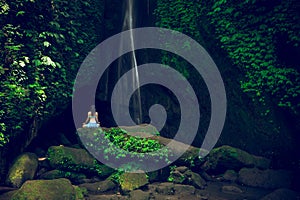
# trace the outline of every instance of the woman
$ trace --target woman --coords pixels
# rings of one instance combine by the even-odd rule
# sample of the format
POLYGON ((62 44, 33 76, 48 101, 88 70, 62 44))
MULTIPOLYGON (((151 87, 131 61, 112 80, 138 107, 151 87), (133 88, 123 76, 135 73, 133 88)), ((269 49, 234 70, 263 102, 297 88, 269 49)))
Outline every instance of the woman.
POLYGON ((86 120, 83 124, 83 127, 94 128, 99 127, 100 125, 98 118, 98 113, 96 112, 95 105, 93 105, 92 104, 91 109, 88 113, 88 116, 86 120))

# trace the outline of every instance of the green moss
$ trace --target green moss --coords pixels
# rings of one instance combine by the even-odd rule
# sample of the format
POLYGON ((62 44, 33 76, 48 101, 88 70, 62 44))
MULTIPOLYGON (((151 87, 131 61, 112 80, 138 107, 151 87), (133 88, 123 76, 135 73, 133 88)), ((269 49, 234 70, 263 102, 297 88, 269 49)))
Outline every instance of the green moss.
POLYGON ((65 171, 75 172, 82 173, 89 173, 96 174, 99 176, 109 176, 114 170, 104 165, 99 164, 96 159, 93 158, 86 150, 82 149, 78 149, 61 146, 53 146, 48 149, 48 155, 50 163, 51 166, 57 169, 59 169, 65 171))
POLYGON ((6 181, 7 184, 12 186, 15 187, 19 187, 27 180, 33 179, 34 176, 37 168, 38 166, 37 156, 35 154, 29 153, 24 153, 17 158, 10 170, 6 181))
POLYGON ((125 192, 133 190, 141 187, 147 184, 148 184, 148 179, 146 174, 144 173, 124 173, 120 175, 119 179, 119 183, 123 192, 125 192))
POLYGON ((76 200, 84 200, 86 195, 88 194, 88 192, 86 188, 82 188, 77 186, 74 186, 74 187, 76 194, 76 200))
POLYGON ((76 200, 76 193, 74 188, 71 184, 69 180, 65 179, 57 179, 55 180, 40 180, 28 181, 12 196, 11 200, 35 200, 39 199, 56 200, 66 200, 64 199, 72 200, 76 200))

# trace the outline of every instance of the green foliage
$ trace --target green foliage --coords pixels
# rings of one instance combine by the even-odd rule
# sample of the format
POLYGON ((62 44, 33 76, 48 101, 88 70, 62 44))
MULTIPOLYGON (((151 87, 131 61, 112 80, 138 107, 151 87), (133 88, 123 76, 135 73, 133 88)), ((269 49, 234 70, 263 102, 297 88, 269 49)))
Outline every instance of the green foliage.
MULTIPOLYGON (((297 15, 297 6, 295 1, 279 1, 271 2, 252 0, 242 1, 238 2, 230 0, 206 1, 200 1, 178 0, 174 1, 166 0, 159 0, 157 4, 157 8, 155 12, 157 19, 157 26, 163 27, 179 31, 191 36, 198 41, 203 41, 205 34, 200 34, 200 30, 218 41, 215 45, 223 49, 235 66, 237 66, 244 72, 244 77, 241 81, 241 88, 252 97, 254 101, 258 101, 265 105, 267 98, 271 97, 272 101, 280 107, 285 107, 296 113, 300 106, 299 100, 300 88, 300 79, 299 72, 297 68, 299 63, 289 61, 280 55, 282 46, 288 46, 298 52, 300 39, 299 15, 297 15)), ((184 74, 187 78, 189 72, 185 73, 186 66, 177 59, 164 54, 162 58, 163 62, 170 63, 180 72, 184 74)))
POLYGON ((86 188, 77 186, 73 186, 75 190, 76 194, 76 200, 83 200, 86 198, 84 197, 88 195, 88 190, 86 188))
MULTIPOLYGON (((136 136, 132 136, 128 134, 125 130, 118 128, 112 128, 106 131, 102 131, 102 129, 94 129, 92 134, 90 129, 79 130, 78 133, 85 142, 86 146, 89 151, 95 152, 98 156, 102 157, 109 162, 117 162, 120 164, 123 171, 130 171, 139 169, 139 163, 135 161, 146 161, 150 158, 154 158, 156 162, 161 162, 170 163, 170 158, 173 154, 169 149, 155 140, 147 138, 143 138, 136 136)), ((153 162, 148 164, 154 164, 153 162)))
POLYGON ((117 147, 130 152, 144 153, 156 151, 162 148, 162 146, 158 141, 150 139, 145 138, 141 138, 137 136, 134 137, 132 136, 127 135, 127 132, 121 129, 117 128, 113 128, 109 130, 111 131, 105 132, 105 134, 106 138, 110 140, 113 144, 117 146, 117 147))
POLYGON ((0 91, 1 115, 0 122, 1 126, 0 133, 0 147, 7 143, 9 138, 13 138, 23 131, 27 131, 34 120, 42 121, 54 114, 60 111, 62 106, 66 105, 69 100, 72 90, 73 83, 78 68, 86 55, 100 40, 102 36, 97 30, 101 23, 103 7, 101 1, 91 0, 68 1, 52 0, 28 0, 24 1, 18 0, 0 1, 0 5, 1 9, 0 14, 1 19, 0 23, 1 27, 0 36, 0 76, 1 82, 0 91))
POLYGON ((169 166, 170 170, 170 174, 167 180, 170 182, 173 182, 174 180, 174 176, 173 175, 174 171, 177 166, 175 165, 171 165, 173 166, 169 166))
POLYGON ((208 18, 211 24, 214 28, 215 36, 220 42, 220 46, 227 52, 233 63, 241 68, 245 73, 245 79, 241 81, 241 88, 246 92, 254 96, 253 100, 257 100, 265 105, 265 98, 270 95, 274 102, 281 107, 286 107, 296 113, 299 108, 300 83, 299 72, 297 68, 298 63, 287 64, 280 59, 280 46, 285 45, 290 45, 296 48, 299 46, 300 38, 299 34, 300 28, 299 23, 299 15, 295 15, 296 11, 293 1, 280 1, 269 3, 253 0, 255 1, 245 1, 238 3, 231 1, 218 1, 214 3, 206 3, 207 8, 212 8, 206 10, 202 9, 202 15, 208 18))
MULTIPOLYGON (((159 0, 156 7, 155 14, 159 20, 156 22, 156 26, 174 30, 184 33, 188 35, 193 38, 198 38, 200 35, 198 28, 197 30, 197 25, 198 9, 195 3, 193 1, 171 0, 173 1, 167 0, 159 0)), ((187 68, 187 64, 184 60, 179 60, 178 58, 166 53, 163 53, 162 58, 162 63, 173 67, 185 77, 188 78, 190 77, 189 71, 187 68)), ((181 46, 184 50, 189 50, 189 45, 187 41, 178 41, 178 44, 163 44, 166 45, 172 45, 181 46)))

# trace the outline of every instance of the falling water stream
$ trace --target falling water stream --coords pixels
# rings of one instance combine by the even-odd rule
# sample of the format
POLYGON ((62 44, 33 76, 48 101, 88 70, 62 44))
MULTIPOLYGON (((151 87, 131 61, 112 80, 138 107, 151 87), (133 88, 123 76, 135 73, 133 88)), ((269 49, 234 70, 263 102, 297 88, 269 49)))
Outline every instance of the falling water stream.
MULTIPOLYGON (((134 69, 130 71, 132 71, 132 81, 128 81, 128 83, 132 83, 132 87, 137 88, 138 88, 135 93, 136 94, 132 96, 132 116, 136 123, 138 124, 142 123, 142 115, 141 96, 140 89, 139 76, 137 61, 135 51, 134 41, 134 37, 132 29, 135 28, 136 24, 135 15, 134 8, 135 10, 134 3, 135 0, 126 0, 124 20, 123 22, 122 31, 124 31, 128 30, 130 33, 130 47, 132 51, 130 53, 129 59, 119 59, 118 64, 118 78, 120 78, 121 77, 123 72, 124 72, 123 68, 128 68, 128 65, 130 65, 130 69, 134 69)), ((128 89, 129 86, 130 88, 130 84, 128 85, 124 85, 123 87, 124 91, 128 89)), ((121 49, 123 44, 122 45, 123 40, 128 39, 123 37, 120 45, 120 49, 121 49)))

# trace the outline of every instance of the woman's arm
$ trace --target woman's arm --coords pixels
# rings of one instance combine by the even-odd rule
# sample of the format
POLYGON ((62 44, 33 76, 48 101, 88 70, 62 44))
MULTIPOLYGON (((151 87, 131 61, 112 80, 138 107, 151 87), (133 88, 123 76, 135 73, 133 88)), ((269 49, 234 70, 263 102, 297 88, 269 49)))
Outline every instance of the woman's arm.
POLYGON ((96 122, 100 124, 98 117, 98 112, 95 112, 95 118, 96 122))
POLYGON ((89 121, 89 117, 91 114, 89 111, 88 114, 87 118, 84 123, 85 124, 87 124, 89 121))

